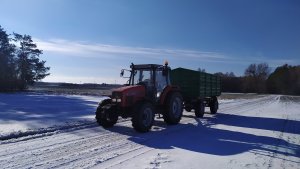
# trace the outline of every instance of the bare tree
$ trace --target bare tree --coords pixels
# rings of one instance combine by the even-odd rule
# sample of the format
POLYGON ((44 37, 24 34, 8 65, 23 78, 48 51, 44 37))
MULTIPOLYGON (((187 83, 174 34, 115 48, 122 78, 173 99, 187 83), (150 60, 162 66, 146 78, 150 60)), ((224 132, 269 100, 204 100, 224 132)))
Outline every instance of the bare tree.
POLYGON ((270 73, 270 69, 267 63, 261 63, 257 65, 255 64, 250 64, 248 67, 245 71, 244 84, 244 91, 247 92, 255 92, 262 93, 266 91, 266 80, 268 77, 270 73))
POLYGON ((201 72, 206 72, 206 70, 204 69, 198 68, 198 71, 201 72))
POLYGON ((266 80, 270 74, 270 69, 267 63, 260 63, 262 64, 258 64, 257 67, 256 72, 257 70, 257 77, 263 80, 266 80))

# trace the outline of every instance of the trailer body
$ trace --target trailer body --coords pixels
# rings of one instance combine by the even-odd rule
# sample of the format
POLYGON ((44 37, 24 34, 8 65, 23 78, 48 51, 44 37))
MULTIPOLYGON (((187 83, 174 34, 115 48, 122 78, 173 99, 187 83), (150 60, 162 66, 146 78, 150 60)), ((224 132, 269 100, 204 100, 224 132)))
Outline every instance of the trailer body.
POLYGON ((215 75, 203 72, 182 68, 177 68, 170 71, 170 77, 172 85, 178 86, 180 89, 180 93, 182 94, 184 106, 185 110, 189 112, 194 110, 197 117, 203 117, 205 111, 205 107, 209 107, 212 114, 215 114, 217 111, 219 106, 217 96, 221 96, 221 82, 220 77, 215 75))
POLYGON ((221 94, 221 81, 219 76, 218 76, 203 72, 191 70, 183 68, 176 68, 171 71, 171 81, 172 85, 176 85, 180 87, 182 95, 185 100, 198 98, 199 99, 209 97, 220 96, 221 94))

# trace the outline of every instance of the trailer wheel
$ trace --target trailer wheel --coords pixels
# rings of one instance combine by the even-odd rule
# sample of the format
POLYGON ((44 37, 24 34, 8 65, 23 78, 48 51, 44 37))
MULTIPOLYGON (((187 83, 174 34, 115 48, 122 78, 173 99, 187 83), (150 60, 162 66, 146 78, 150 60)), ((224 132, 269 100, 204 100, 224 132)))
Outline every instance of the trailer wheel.
POLYGON ((176 93, 171 94, 167 101, 167 105, 166 106, 167 109, 163 116, 164 120, 167 124, 178 124, 181 119, 183 110, 183 100, 181 94, 177 92, 174 92, 176 93))
POLYGON ((216 114, 219 106, 218 102, 217 97, 214 97, 210 104, 210 110, 211 114, 216 114))
POLYGON ((205 106, 202 100, 201 100, 197 102, 195 106, 195 116, 198 118, 202 118, 204 115, 205 110, 205 106))
POLYGON ((132 125, 136 131, 144 133, 144 132, 148 132, 151 128, 154 122, 154 118, 155 116, 154 112, 153 107, 150 103, 143 103, 137 108, 132 118, 132 125))

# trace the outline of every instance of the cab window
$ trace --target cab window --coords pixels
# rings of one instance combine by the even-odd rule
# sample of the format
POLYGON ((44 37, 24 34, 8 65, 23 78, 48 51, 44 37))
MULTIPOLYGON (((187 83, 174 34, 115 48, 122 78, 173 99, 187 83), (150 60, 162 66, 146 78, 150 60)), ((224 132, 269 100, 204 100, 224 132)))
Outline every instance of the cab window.
POLYGON ((156 78, 155 80, 156 84, 157 92, 162 92, 163 90, 167 85, 167 83, 166 76, 163 76, 163 74, 162 70, 158 70, 157 72, 156 70, 156 78))
POLYGON ((153 74, 152 76, 152 71, 150 70, 137 70, 134 72, 133 85, 141 84, 142 83, 148 86, 151 86, 152 84, 152 79, 151 81, 153 74))

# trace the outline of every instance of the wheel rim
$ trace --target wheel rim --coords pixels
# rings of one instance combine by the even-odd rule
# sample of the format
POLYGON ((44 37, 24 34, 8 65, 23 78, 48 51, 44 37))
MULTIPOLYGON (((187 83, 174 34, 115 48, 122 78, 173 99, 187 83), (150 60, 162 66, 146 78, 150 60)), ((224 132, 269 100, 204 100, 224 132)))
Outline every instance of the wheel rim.
POLYGON ((144 126, 150 126, 152 119, 152 114, 153 116, 151 108, 146 108, 143 112, 142 119, 142 123, 143 121, 144 126))
POLYGON ((181 107, 182 107, 180 98, 175 98, 172 105, 172 112, 175 118, 178 118, 180 115, 181 107))

